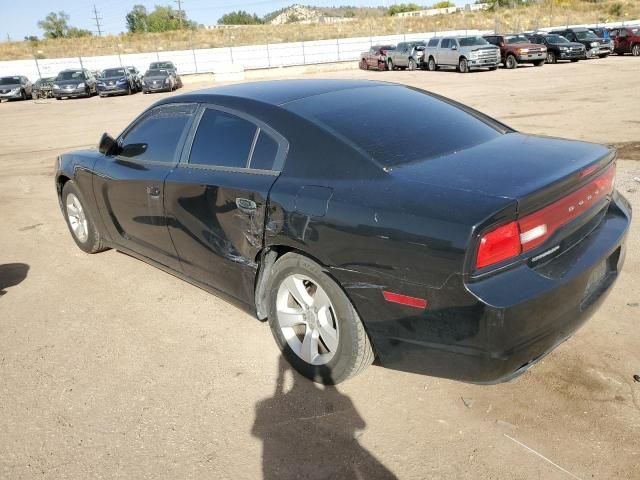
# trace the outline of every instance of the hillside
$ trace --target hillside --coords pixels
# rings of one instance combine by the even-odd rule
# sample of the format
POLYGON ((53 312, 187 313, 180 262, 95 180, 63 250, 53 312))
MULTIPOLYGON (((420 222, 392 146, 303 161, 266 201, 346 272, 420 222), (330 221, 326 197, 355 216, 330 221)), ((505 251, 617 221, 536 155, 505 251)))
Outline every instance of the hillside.
MULTIPOLYGON (((439 31, 457 29, 495 29, 499 31, 511 31, 526 30, 553 25, 612 22, 640 18, 640 0, 603 0, 598 2, 579 0, 544 0, 537 5, 511 9, 501 8, 494 11, 470 12, 430 17, 413 17, 405 18, 373 16, 366 18, 357 18, 347 23, 313 23, 309 24, 287 23, 198 30, 112 36, 49 40, 36 42, 6 42, 0 44, 0 60, 38 58, 53 58, 146 52, 160 50, 173 50, 209 48, 363 36, 371 36, 402 33, 439 31)), ((310 8, 327 15, 337 9, 310 8)))

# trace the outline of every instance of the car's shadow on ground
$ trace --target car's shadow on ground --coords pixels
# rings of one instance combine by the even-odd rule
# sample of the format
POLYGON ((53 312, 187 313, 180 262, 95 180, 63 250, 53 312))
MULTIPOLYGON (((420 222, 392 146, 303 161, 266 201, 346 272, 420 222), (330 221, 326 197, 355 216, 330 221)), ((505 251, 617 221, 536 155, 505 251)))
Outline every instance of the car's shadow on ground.
POLYGON ((26 277, 29 270, 29 265, 22 263, 11 263, 7 264, 0 264, 0 297, 7 293, 5 289, 20 284, 26 277))
POLYGON ((363 433, 366 423, 348 397, 338 391, 336 387, 319 385, 303 377, 291 369, 288 363, 281 356, 274 395, 258 403, 252 434, 263 441, 263 479, 396 479, 395 475, 358 442, 363 433))

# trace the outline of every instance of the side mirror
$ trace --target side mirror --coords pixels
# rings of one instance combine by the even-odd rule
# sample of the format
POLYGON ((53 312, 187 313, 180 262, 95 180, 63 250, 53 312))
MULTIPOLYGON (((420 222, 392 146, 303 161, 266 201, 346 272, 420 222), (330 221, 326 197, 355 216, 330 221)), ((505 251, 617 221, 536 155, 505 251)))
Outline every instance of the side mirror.
POLYGON ((502 47, 506 46, 505 45, 505 43, 503 42, 499 42, 499 46, 502 47))
POLYGON ((452 45, 451 48, 451 50, 457 50, 457 46, 456 45, 452 45))
POLYGON ((99 143, 98 149, 101 154, 106 155, 110 155, 115 153, 117 149, 117 143, 113 137, 106 133, 103 133, 99 143))

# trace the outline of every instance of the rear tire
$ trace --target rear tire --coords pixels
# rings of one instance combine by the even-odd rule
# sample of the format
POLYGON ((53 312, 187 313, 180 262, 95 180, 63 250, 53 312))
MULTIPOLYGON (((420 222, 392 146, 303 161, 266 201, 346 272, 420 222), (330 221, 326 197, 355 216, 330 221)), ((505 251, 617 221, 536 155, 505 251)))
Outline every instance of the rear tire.
POLYGON ((580 60, 578 59, 571 59, 571 62, 574 63, 578 62, 580 60))
POLYGON ((71 234, 78 247, 85 252, 91 254, 100 252, 107 249, 102 242, 102 238, 90 213, 86 206, 87 205, 81 193, 73 181, 69 180, 65 184, 62 190, 62 204, 64 216, 71 234))
POLYGON ((294 253, 287 253, 275 263, 267 287, 269 298, 269 323, 273 336, 283 355, 296 370, 308 378, 323 384, 337 384, 358 374, 373 362, 374 354, 367 334, 357 313, 341 288, 322 267, 307 257, 294 253))

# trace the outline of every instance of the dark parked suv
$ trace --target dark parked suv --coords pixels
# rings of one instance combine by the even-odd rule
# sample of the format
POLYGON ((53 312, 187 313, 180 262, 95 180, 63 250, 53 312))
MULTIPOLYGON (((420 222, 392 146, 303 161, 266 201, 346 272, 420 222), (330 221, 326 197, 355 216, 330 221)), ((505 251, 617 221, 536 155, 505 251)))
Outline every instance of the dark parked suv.
POLYGON ((545 45, 547 49, 547 55, 546 62, 553 64, 560 60, 569 60, 572 62, 577 62, 581 59, 586 58, 586 49, 581 43, 573 42, 569 42, 565 37, 555 34, 543 34, 536 33, 527 35, 531 43, 545 45))
POLYGON ((504 66, 508 69, 515 69, 519 64, 526 63, 531 63, 537 66, 542 66, 545 62, 547 55, 547 50, 545 46, 538 44, 531 43, 529 39, 523 34, 508 34, 506 35, 485 35, 483 38, 492 44, 499 47, 501 52, 501 60, 504 66))
POLYGON ((555 30, 549 33, 557 34, 566 37, 569 41, 581 43, 586 47, 586 54, 587 58, 593 58, 597 57, 604 58, 608 56, 612 51, 609 41, 599 37, 591 30, 583 27, 570 28, 555 30))

